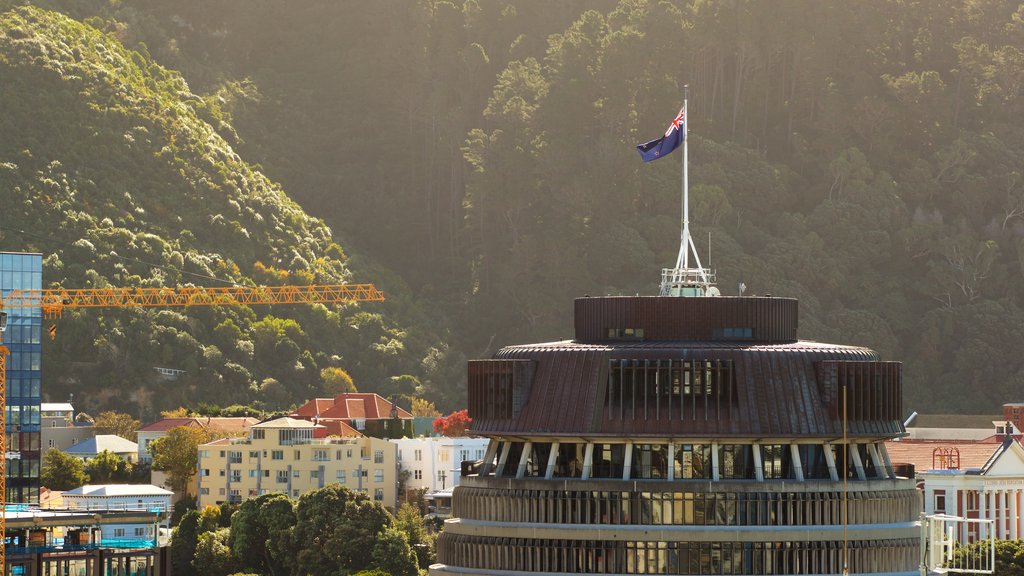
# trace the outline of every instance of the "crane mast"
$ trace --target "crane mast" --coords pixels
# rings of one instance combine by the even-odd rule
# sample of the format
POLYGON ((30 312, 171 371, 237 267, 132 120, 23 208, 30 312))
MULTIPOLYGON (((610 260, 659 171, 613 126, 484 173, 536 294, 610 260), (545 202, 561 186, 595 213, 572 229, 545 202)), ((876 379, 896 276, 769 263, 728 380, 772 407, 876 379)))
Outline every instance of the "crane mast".
MULTIPOLYGON (((178 307, 236 305, 315 304, 337 304, 384 300, 384 295, 371 284, 339 284, 335 285, 194 287, 162 288, 118 288, 13 290, 0 300, 0 340, 6 328, 7 314, 4 310, 14 308, 41 308, 46 318, 60 318, 65 308, 87 308, 108 307, 123 308, 146 307, 178 307)), ((0 511, 0 535, 6 536, 6 466, 7 448, 6 425, 6 358, 10 350, 0 343, 0 439, 0 511)), ((0 576, 6 574, 6 552, 4 546, 0 545, 0 576)))

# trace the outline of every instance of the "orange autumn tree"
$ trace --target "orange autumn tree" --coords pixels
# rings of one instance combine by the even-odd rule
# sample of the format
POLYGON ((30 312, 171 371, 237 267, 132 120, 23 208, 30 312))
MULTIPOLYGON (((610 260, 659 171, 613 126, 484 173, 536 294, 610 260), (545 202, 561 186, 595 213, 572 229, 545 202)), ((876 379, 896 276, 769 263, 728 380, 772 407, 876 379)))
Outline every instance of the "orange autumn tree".
POLYGON ((445 417, 437 418, 433 423, 433 427, 435 431, 447 437, 458 437, 465 436, 467 431, 472 423, 472 419, 468 416, 468 408, 463 410, 454 412, 445 417))

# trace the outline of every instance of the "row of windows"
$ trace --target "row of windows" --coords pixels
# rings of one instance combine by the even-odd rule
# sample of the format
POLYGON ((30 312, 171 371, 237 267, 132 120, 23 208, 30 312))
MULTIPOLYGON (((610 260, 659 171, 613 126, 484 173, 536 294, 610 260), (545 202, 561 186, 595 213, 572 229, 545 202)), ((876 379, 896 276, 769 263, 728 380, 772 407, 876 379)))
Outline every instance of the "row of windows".
MULTIPOLYGON (((511 523, 626 525, 788 526, 843 525, 842 493, 838 492, 737 492, 667 492, 548 490, 511 490, 463 487, 456 488, 453 515, 460 518, 511 523)), ((849 524, 883 524, 914 521, 921 508, 916 490, 894 491, 850 492, 847 499, 849 524)))
POLYGON ((28 325, 9 321, 5 336, 7 342, 13 343, 32 344, 41 344, 41 324, 28 325))
MULTIPOLYGON (((298 479, 302 477, 303 470, 277 470, 275 474, 277 483, 288 483, 289 473, 292 478, 298 479)), ((220 469, 217 476, 230 478, 230 482, 242 482, 242 470, 230 470, 220 469)), ((273 471, 266 469, 248 469, 247 474, 248 478, 270 477, 273 471)), ((384 480, 384 471, 376 468, 373 472, 374 481, 381 484, 384 480)), ((369 470, 364 469, 353 469, 352 478, 368 477, 369 470)), ((346 470, 335 470, 335 479, 340 482, 346 482, 346 470)), ((308 470, 309 479, 315 480, 320 478, 320 470, 308 470)), ((200 477, 210 477, 210 469, 200 469, 200 477)))
MULTIPOLYGON (((753 445, 747 444, 675 444, 670 462, 668 444, 634 444, 631 453, 629 479, 668 479, 670 468, 674 479, 714 479, 714 463, 717 456, 718 479, 757 479, 753 445)), ((799 462, 795 459, 790 445, 774 444, 760 444, 759 448, 761 461, 761 474, 764 479, 798 479, 797 463, 804 479, 831 479, 823 444, 798 444, 797 451, 799 462)), ((624 479, 627 449, 625 444, 594 444, 590 478, 601 479, 624 479)), ((560 443, 554 462, 553 478, 583 478, 586 443, 560 443)), ((524 473, 525 477, 545 477, 553 443, 533 443, 528 456, 524 473)), ((499 455, 499 463, 504 457, 505 466, 496 472, 497 476, 513 477, 517 475, 525 443, 512 441, 506 449, 504 443, 501 449, 509 451, 507 456, 499 455)), ((851 445, 846 471, 849 478, 857 477, 852 452, 856 448, 867 478, 878 475, 866 444, 851 445)), ((843 446, 837 446, 833 456, 837 464, 836 474, 842 475, 843 446)))
POLYGON ((0 270, 0 284, 6 289, 29 290, 39 290, 42 286, 42 273, 37 268, 33 270, 31 263, 26 263, 19 266, 23 270, 14 270, 6 268, 0 270))
POLYGON ((39 405, 15 406, 8 405, 6 409, 7 417, 6 422, 9 430, 13 430, 17 425, 34 425, 38 426, 41 422, 40 409, 39 405))
POLYGON ((606 416, 611 420, 636 419, 647 420, 719 420, 731 418, 738 397, 732 360, 644 360, 628 359, 624 360, 609 360, 607 393, 605 399, 606 416))
POLYGON ((8 400, 18 404, 17 399, 28 398, 36 399, 40 397, 41 390, 40 387, 40 379, 37 377, 17 377, 9 374, 7 381, 7 394, 8 400))
MULTIPOLYGON (((228 463, 239 464, 243 462, 243 451, 219 450, 219 457, 227 459, 228 463)), ((316 462, 331 461, 331 451, 327 449, 313 449, 310 454, 310 460, 316 462)), ((334 450, 334 460, 340 461, 344 458, 353 458, 353 448, 334 450)), ((255 461, 268 456, 268 451, 253 450, 248 452, 249 459, 255 461)), ((269 455, 272 460, 283 461, 285 457, 285 450, 270 450, 269 455)), ((380 464, 384 463, 384 450, 375 450, 373 454, 374 463, 380 464)), ((303 450, 293 450, 293 461, 301 461, 303 450)), ((360 448, 360 459, 369 460, 367 448, 360 448)), ((210 458, 210 450, 199 450, 200 458, 210 458)))
POLYGON ((9 371, 14 371, 18 370, 25 371, 35 371, 37 372, 41 370, 41 353, 38 349, 38 346, 33 346, 37 349, 34 351, 19 351, 12 346, 10 355, 8 356, 6 366, 9 371))
POLYGON ((843 573, 845 559, 850 573, 907 572, 917 568, 919 542, 914 539, 851 541, 844 547, 843 542, 630 542, 549 540, 468 536, 444 533, 438 541, 438 561, 444 564, 483 571, 492 570, 594 574, 692 574, 711 575, 834 574, 843 573))

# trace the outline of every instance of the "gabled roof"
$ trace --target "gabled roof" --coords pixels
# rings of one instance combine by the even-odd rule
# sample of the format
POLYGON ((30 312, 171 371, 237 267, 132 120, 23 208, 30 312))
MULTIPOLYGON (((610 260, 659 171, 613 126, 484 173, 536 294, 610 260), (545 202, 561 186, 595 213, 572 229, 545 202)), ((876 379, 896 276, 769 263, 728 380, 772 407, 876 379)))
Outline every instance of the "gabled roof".
MULTIPOLYGON (((310 400, 290 415, 290 416, 309 419, 318 418, 322 420, 333 419, 343 419, 347 420, 358 419, 374 420, 391 418, 393 404, 376 393, 342 393, 332 399, 320 398, 310 400)), ((412 414, 398 406, 396 412, 398 419, 412 419, 412 414)))
POLYGON ((115 454, 138 453, 138 444, 115 435, 96 435, 96 436, 86 439, 66 449, 65 452, 71 454, 98 454, 104 451, 108 451, 115 454))
POLYGON ((363 434, 342 420, 324 420, 320 422, 320 428, 315 431, 314 436, 317 438, 323 438, 331 436, 348 437, 363 437, 363 434))
POLYGON ((993 443, 975 442, 923 441, 903 439, 899 441, 886 441, 885 446, 891 462, 895 465, 902 464, 913 464, 917 473, 933 470, 933 456, 936 449, 951 449, 955 448, 959 455, 960 464, 959 469, 964 470, 973 468, 978 469, 984 465, 999 445, 993 443))
POLYGON ((1003 441, 981 468, 981 475, 988 475, 994 472, 998 475, 1000 471, 1005 472, 1010 471, 1019 474, 1021 464, 1024 463, 1024 449, 1014 437, 1006 437, 1003 441), (1008 470, 1006 466, 1000 466, 1001 461, 1011 458, 1011 454, 1016 456, 1016 469, 1011 459, 1009 462, 1010 469, 1008 470))
POLYGON ((321 426, 312 422, 304 420, 296 419, 289 417, 282 417, 254 425, 253 428, 264 429, 280 429, 284 428, 291 429, 304 429, 317 428, 321 426))
POLYGON ((139 432, 164 432, 176 427, 186 426, 199 427, 209 430, 225 432, 245 432, 260 420, 249 417, 186 417, 184 418, 164 418, 139 429, 139 432))
POLYGON ((62 492, 66 496, 162 496, 166 496, 173 495, 173 492, 150 484, 106 484, 104 485, 88 485, 62 492))

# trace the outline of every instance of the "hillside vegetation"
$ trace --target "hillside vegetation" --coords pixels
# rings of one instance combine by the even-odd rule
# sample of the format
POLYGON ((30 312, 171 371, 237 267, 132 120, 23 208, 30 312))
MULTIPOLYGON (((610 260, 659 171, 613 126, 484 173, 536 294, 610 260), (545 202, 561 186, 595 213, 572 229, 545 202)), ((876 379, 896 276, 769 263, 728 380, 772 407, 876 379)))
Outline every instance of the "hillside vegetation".
MULTIPOLYGON (((868 346, 904 363, 907 410, 993 412, 1001 402, 1019 401, 1024 368, 1024 151, 1024 6, 1012 0, 718 1, 485 2, 440 0, 322 3, 210 1, 47 0, 44 5, 69 16, 23 8, 5 15, 2 61, 4 177, 76 210, 31 204, 5 186, 29 221, 67 244, 49 263, 50 276, 71 282, 190 281, 113 256, 182 255, 179 269, 239 278, 347 277, 343 255, 321 222, 306 218, 267 178, 341 235, 346 250, 362 256, 348 266, 397 295, 389 308, 360 307, 323 322, 314 310, 290 311, 305 333, 281 357, 296 361, 270 365, 252 327, 261 320, 233 311, 213 311, 210 317, 163 312, 144 352, 129 351, 131 317, 105 314, 100 327, 74 319, 80 338, 58 340, 63 356, 46 360, 69 382, 82 359, 94 357, 96 375, 113 366, 157 365, 197 361, 212 345, 231 365, 212 357, 206 367, 242 366, 237 390, 258 391, 267 377, 286 383, 292 398, 318 383, 295 384, 283 367, 336 365, 352 371, 358 387, 421 390, 444 406, 457 407, 465 396, 461 359, 488 355, 504 344, 570 337, 572 298, 584 294, 653 294, 660 269, 674 261, 679 231, 679 156, 643 166, 632 146, 660 135, 680 107, 683 84, 690 84, 691 216, 702 253, 709 248, 724 294, 745 282, 749 292, 800 298, 800 337, 868 346), (215 330, 229 318, 256 350, 250 356, 228 349, 215 330), (162 243, 136 254, 109 229, 157 235, 162 243)), ((26 240, 8 233, 2 247, 21 246, 26 240)), ((197 392, 207 382, 188 366, 197 392)))
MULTIPOLYGON (((143 52, 128 50, 112 36, 54 12, 24 7, 0 16, 0 134, 0 203, 4 233, 1 248, 43 252, 46 284, 70 287, 145 287, 186 285, 343 283, 352 280, 345 254, 322 221, 308 216, 257 168, 242 160, 229 143, 236 136, 216 97, 197 97, 179 74, 164 69, 143 52)), ((356 381, 380 392, 415 392, 415 378, 391 379, 420 369, 413 355, 427 352, 422 344, 406 348, 406 333, 374 303, 335 310, 319 305, 252 309, 240 306, 203 309, 65 311, 57 341, 45 346, 45 395, 62 400, 74 392, 79 410, 115 407, 150 416, 159 410, 204 402, 224 405, 257 403, 278 410, 310 397, 335 393, 333 379, 320 377, 322 369, 334 366, 350 372, 356 381), (159 376, 155 366, 185 371, 174 380, 159 376)))

